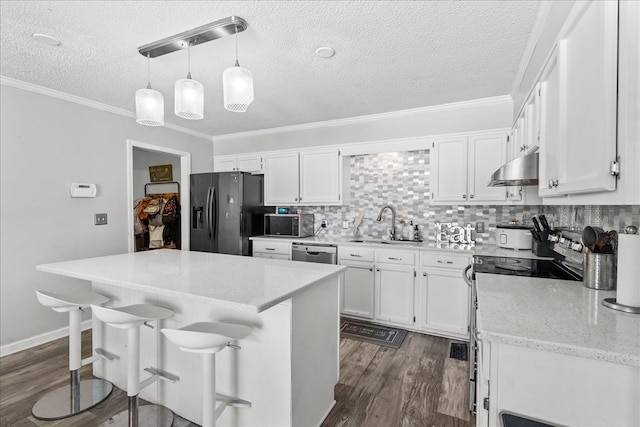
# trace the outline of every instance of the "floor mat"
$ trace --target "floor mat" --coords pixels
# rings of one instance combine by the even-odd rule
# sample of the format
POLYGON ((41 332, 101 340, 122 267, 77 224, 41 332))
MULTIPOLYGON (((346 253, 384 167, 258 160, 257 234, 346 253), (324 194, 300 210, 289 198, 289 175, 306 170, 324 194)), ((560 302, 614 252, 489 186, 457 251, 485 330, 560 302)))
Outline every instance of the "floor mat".
POLYGON ((406 330, 395 328, 376 325, 360 321, 342 320, 340 328, 341 336, 372 343, 383 346, 393 348, 400 348, 407 334, 406 330))

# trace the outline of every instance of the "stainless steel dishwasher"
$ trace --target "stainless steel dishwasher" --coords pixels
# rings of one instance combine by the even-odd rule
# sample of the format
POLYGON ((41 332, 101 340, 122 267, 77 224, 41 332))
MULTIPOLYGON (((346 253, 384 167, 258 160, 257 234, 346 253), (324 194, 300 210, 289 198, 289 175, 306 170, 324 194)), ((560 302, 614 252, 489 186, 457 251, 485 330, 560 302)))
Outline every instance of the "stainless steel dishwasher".
POLYGON ((313 262, 318 263, 333 264, 337 264, 337 246, 335 245, 314 243, 293 243, 292 248, 292 261, 298 261, 313 262))

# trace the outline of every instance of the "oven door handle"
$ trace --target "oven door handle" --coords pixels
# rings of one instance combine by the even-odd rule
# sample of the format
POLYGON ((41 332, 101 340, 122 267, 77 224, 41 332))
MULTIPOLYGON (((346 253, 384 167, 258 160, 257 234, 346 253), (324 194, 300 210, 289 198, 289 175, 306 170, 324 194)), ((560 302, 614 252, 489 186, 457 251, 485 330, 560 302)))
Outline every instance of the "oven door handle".
POLYGON ((473 264, 469 264, 464 270, 462 274, 464 280, 470 288, 472 285, 472 279, 470 275, 467 273, 473 268, 473 264))

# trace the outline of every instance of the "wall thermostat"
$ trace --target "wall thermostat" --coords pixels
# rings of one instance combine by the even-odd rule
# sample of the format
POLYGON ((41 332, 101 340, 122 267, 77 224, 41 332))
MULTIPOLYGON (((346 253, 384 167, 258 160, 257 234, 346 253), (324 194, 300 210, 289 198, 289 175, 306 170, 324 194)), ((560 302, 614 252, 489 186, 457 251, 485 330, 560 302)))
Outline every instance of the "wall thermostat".
POLYGON ((95 184, 87 183, 72 183, 70 187, 70 194, 72 198, 92 198, 96 197, 97 189, 95 184))

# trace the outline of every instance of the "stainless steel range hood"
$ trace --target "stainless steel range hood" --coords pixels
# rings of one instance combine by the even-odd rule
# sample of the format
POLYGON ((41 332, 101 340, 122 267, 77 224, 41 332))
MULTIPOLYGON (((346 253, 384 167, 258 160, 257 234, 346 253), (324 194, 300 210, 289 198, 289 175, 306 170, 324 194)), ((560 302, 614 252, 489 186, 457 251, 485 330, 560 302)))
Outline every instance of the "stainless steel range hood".
POLYGON ((512 160, 501 167, 492 174, 489 186, 526 186, 538 184, 538 171, 539 153, 535 152, 517 158, 512 160))

